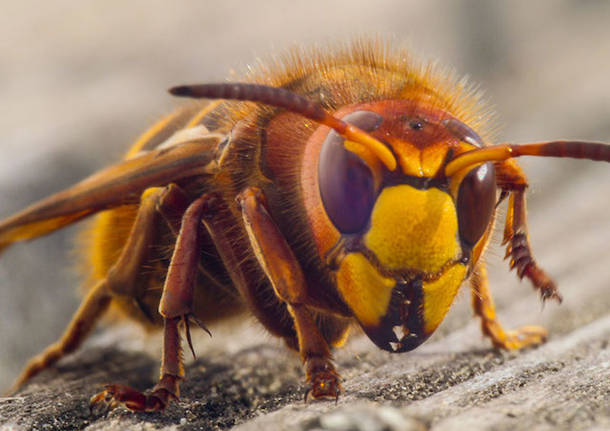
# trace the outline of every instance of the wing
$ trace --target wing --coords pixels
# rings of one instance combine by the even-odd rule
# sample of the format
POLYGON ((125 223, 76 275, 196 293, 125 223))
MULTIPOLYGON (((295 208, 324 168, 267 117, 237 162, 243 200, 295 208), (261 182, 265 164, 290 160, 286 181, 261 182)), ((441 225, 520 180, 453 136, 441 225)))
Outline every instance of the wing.
POLYGON ((52 232, 99 211, 127 204, 138 203, 142 192, 149 187, 161 186, 193 176, 208 175, 215 171, 216 164, 214 154, 222 136, 215 134, 209 135, 173 145, 164 145, 154 150, 138 154, 98 172, 69 188, 31 205, 22 211, 0 222, 0 252, 14 242, 29 240, 52 232))

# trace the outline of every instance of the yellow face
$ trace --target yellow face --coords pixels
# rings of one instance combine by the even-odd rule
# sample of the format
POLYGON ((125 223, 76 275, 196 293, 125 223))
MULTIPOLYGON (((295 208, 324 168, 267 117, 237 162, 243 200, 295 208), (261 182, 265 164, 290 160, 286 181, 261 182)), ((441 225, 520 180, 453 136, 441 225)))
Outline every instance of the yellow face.
POLYGON ((384 349, 398 352, 416 347, 434 331, 444 318, 467 272, 467 265, 461 261, 462 251, 459 241, 457 215, 451 195, 437 189, 419 190, 409 185, 397 185, 383 190, 376 201, 371 214, 370 227, 362 239, 363 251, 349 252, 341 262, 337 274, 337 288, 369 336, 384 349))
MULTIPOLYGON (((381 348, 393 352, 411 350, 427 339, 442 322, 463 282, 486 243, 491 227, 496 200, 496 185, 493 164, 480 165, 450 178, 444 178, 443 168, 453 155, 472 149, 476 138, 452 136, 457 120, 448 127, 445 115, 421 121, 422 113, 418 111, 417 122, 404 113, 391 116, 371 110, 357 110, 342 118, 380 137, 396 156, 397 168, 391 172, 378 163, 371 162, 370 153, 360 152, 334 132, 330 132, 322 145, 318 172, 320 195, 325 213, 337 233, 326 236, 332 243, 333 264, 337 290, 369 337, 381 348)), ((458 131, 471 131, 458 123, 458 131)), ((329 259, 328 249, 321 254, 329 259)))

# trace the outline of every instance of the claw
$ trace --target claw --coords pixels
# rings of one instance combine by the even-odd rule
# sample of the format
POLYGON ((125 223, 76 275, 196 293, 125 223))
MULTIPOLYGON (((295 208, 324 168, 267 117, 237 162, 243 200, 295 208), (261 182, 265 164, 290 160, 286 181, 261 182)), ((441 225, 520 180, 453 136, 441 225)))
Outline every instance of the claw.
POLYGON ((191 319, 203 330, 212 338, 212 334, 204 324, 192 314, 182 315, 182 320, 184 324, 185 330, 185 334, 187 342, 192 354, 194 359, 196 359, 196 354, 195 354, 192 342, 190 330, 189 321, 191 319))
POLYGON ((308 401, 310 396, 314 399, 335 399, 335 404, 337 403, 339 397, 342 392, 342 388, 339 382, 340 378, 337 373, 333 371, 325 371, 315 374, 311 379, 312 385, 305 394, 304 401, 306 404, 308 401))
POLYGON ((518 350, 529 347, 540 345, 546 341, 548 334, 547 330, 538 326, 525 326, 515 330, 507 331, 503 340, 497 343, 493 343, 498 347, 508 350, 518 350))
POLYGON ((182 318, 184 323, 185 329, 186 340, 194 359, 196 360, 196 354, 195 354, 193 346, 190 332, 189 321, 188 317, 185 314, 182 318))
POLYGON ((133 411, 144 412, 149 412, 163 410, 170 400, 176 399, 177 397, 164 389, 157 389, 149 394, 145 394, 137 390, 125 385, 116 384, 114 385, 106 385, 105 390, 93 396, 90 400, 90 408, 95 408, 101 406, 107 410, 111 410, 121 405, 133 411))

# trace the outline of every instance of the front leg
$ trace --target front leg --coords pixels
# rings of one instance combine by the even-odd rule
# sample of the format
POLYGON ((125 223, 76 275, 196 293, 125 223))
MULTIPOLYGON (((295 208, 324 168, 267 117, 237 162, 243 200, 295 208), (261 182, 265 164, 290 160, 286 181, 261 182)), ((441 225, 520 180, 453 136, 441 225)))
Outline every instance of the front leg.
POLYGON ((534 259, 529 242, 529 236, 527 226, 527 216, 525 192, 527 185, 527 181, 525 175, 519 166, 512 160, 507 160, 498 164, 498 173, 499 185, 503 193, 510 193, 506 217, 503 242, 506 246, 506 258, 510 258, 510 268, 515 269, 519 278, 526 277, 531 281, 535 289, 539 290, 543 301, 550 299, 554 299, 561 303, 562 299, 555 283, 546 273, 543 269, 538 266, 534 259))
POLYGON ((483 334, 491 339, 494 347, 501 348, 508 350, 516 350, 540 344, 546 340, 547 332, 544 328, 537 326, 526 326, 513 330, 505 330, 496 317, 494 302, 489 289, 487 273, 485 264, 479 261, 471 277, 471 281, 472 304, 475 314, 481 318, 481 326, 483 334))
POLYGON ((286 303, 289 311, 294 320, 298 341, 300 354, 305 368, 307 381, 312 385, 308 393, 314 398, 338 398, 341 391, 340 378, 334 367, 329 347, 319 330, 307 306, 306 282, 299 264, 286 240, 274 222, 266 209, 264 195, 259 189, 250 186, 237 197, 250 243, 257 259, 271 283, 275 293, 279 299, 286 303))

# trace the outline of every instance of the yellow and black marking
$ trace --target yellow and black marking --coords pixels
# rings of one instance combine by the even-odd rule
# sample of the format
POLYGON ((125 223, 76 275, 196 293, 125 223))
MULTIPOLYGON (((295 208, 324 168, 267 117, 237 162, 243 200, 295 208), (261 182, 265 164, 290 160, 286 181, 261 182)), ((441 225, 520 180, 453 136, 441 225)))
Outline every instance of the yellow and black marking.
POLYGON ((455 203, 447 188, 429 179, 419 178, 407 184, 399 184, 383 188, 375 203, 367 229, 361 233, 342 238, 342 257, 337 270, 337 284, 342 296, 367 334, 380 348, 394 353, 412 350, 427 339, 439 325, 448 311, 467 272, 470 250, 460 241, 455 203))

